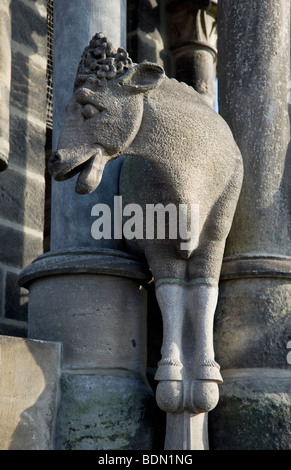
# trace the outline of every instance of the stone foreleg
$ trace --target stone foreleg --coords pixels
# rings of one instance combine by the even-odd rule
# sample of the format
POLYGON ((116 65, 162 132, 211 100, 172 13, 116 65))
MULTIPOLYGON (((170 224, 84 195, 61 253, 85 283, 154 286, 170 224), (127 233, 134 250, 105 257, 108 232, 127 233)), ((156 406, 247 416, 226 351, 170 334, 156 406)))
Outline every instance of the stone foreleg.
POLYGON ((194 279, 188 282, 177 279, 166 279, 156 281, 156 294, 163 318, 163 330, 162 357, 159 363, 156 378, 159 382, 157 389, 157 404, 165 411, 172 413, 179 413, 185 410, 192 413, 208 412, 216 406, 218 399, 218 383, 222 382, 218 364, 214 361, 213 336, 213 320, 218 294, 218 286, 216 280, 202 279, 194 279))

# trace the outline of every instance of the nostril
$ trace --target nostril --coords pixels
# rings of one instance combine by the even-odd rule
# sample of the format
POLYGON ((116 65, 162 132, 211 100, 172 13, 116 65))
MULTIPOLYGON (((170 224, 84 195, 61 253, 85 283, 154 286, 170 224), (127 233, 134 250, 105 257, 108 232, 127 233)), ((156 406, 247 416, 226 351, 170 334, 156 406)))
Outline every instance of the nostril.
POLYGON ((50 158, 50 162, 53 163, 59 162, 60 161, 60 157, 58 153, 59 152, 53 152, 50 158))

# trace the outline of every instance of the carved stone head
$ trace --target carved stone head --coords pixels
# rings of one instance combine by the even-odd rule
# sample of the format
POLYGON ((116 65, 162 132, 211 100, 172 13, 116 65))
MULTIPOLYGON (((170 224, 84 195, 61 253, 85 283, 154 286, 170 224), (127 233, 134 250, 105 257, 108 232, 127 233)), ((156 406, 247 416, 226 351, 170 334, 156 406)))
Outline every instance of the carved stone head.
POLYGON ((126 150, 137 134, 142 120, 144 108, 143 101, 145 93, 158 86, 164 77, 164 70, 156 64, 145 62, 141 64, 134 64, 124 49, 120 48, 116 50, 103 34, 99 33, 94 36, 83 52, 76 76, 73 95, 67 108, 67 115, 59 141, 57 150, 53 155, 48 164, 48 168, 52 176, 57 180, 64 180, 80 172, 76 187, 76 191, 83 194, 93 191, 100 182, 105 164, 112 159, 117 157, 126 150))

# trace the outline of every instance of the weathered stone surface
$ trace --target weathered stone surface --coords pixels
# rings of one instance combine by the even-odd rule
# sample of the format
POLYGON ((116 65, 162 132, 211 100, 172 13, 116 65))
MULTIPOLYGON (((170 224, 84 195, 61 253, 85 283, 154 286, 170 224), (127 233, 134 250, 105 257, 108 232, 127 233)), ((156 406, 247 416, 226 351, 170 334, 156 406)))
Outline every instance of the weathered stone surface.
POLYGON ((0 273, 0 303, 1 309, 3 308, 5 296, 5 273, 4 273, 1 268, 0 273))
POLYGON ((1 125, 0 133, 1 147, 1 155, 3 156, 3 160, 1 161, 1 165, 3 165, 3 168, 7 166, 9 155, 9 114, 10 94, 10 90, 8 86, 4 83, 0 81, 0 89, 1 101, 0 105, 1 125))
POLYGON ((63 361, 64 367, 83 369, 101 367, 127 369, 141 374, 145 374, 146 364, 146 291, 139 288, 139 283, 133 280, 114 275, 90 274, 84 273, 62 274, 41 278, 30 283, 29 322, 29 337, 34 338, 55 341, 61 341, 63 345, 63 361))
POLYGON ((10 145, 13 165, 16 165, 22 169, 25 169, 35 173, 37 175, 43 176, 45 169, 45 158, 44 154, 45 138, 45 130, 44 125, 42 128, 21 116, 19 116, 11 110, 10 135, 10 145))
POLYGON ((219 27, 218 42, 220 58, 218 66, 219 84, 219 110, 230 126, 244 159, 245 176, 232 230, 229 237, 226 249, 226 256, 239 256, 243 253, 263 253, 291 255, 290 222, 290 166, 288 162, 287 152, 290 138, 290 129, 287 98, 290 77, 289 44, 290 38, 289 23, 290 7, 288 2, 274 1, 271 6, 269 0, 255 1, 243 1, 222 0, 218 2, 219 14, 219 27))
POLYGON ((11 5, 12 31, 12 40, 29 47, 35 53, 39 53, 42 57, 46 57, 47 52, 46 31, 46 0, 29 1, 27 2, 22 0, 18 1, 12 0, 11 5))
POLYGON ((1 0, 0 5, 0 31, 1 31, 0 35, 1 39, 0 46, 0 58, 1 56, 0 65, 0 81, 6 84, 10 84, 10 80, 11 50, 11 26, 10 7, 11 1, 5 1, 1 0))
POLYGON ((216 408, 209 415, 210 450, 291 450, 291 370, 283 372, 275 369, 250 369, 227 371, 223 374, 224 382, 220 387, 220 401, 216 408))
POLYGON ((18 321, 11 320, 3 318, 0 321, 0 335, 11 336, 23 338, 27 338, 27 323, 25 323, 18 321))
POLYGON ((44 174, 45 169, 46 95, 47 88, 46 77, 47 42, 46 33, 46 0, 0 0, 1 32, 5 33, 4 41, 0 40, 0 76, 6 80, 11 77, 11 97, 7 86, 4 95, 1 88, 0 113, 0 152, 6 149, 1 138, 2 125, 8 126, 6 132, 9 142, 11 167, 0 176, 0 226, 1 238, 0 257, 5 275, 6 287, 3 291, 5 298, 3 302, 1 333, 16 335, 23 333, 26 317, 26 304, 27 293, 17 287, 14 278, 17 269, 21 269, 43 252, 44 196, 45 189, 44 174), (10 43, 9 29, 2 27, 5 16, 2 11, 6 13, 11 30, 11 48, 10 43), (9 71, 2 69, 4 59, 10 59, 9 71), (3 120, 1 110, 6 103, 9 113, 3 120), (16 321, 21 322, 18 329, 16 321))
POLYGON ((216 354, 217 359, 223 369, 247 367, 271 367, 286 368, 286 346, 291 337, 291 288, 289 280, 269 279, 245 279, 230 282, 226 281, 220 284, 220 295, 215 317, 214 335, 216 354))
POLYGON ((42 232, 44 220, 44 181, 29 177, 22 173, 9 168, 7 171, 0 176, 0 217, 7 220, 30 228, 42 232), (14 191, 16 187, 18 191, 14 191))
MULTIPOLYGON (((29 55, 30 51, 24 51, 27 53, 25 54, 21 52, 12 50, 12 80, 13 86, 11 90, 11 105, 19 109, 23 112, 30 114, 41 122, 45 124, 46 118, 46 93, 47 83, 45 62, 44 60, 39 64, 30 59, 29 55)), ((43 59, 41 55, 39 59, 43 59)))
POLYGON ((0 262, 20 269, 29 264, 38 256, 43 252, 43 239, 21 230, 14 229, 8 226, 0 225, 0 234, 1 240, 6 241, 0 244, 0 262))
POLYGON ((104 172, 104 177, 100 186, 95 192, 85 197, 77 194, 70 189, 71 185, 75 186, 75 178, 60 183, 52 180, 52 196, 51 203, 52 211, 51 224, 53 228, 50 239, 52 249, 57 250, 66 250, 71 247, 87 247, 94 251, 97 247, 114 250, 115 249, 122 250, 124 245, 122 240, 107 239, 95 240, 91 234, 91 227, 94 219, 91 215, 92 207, 99 202, 106 204, 113 209, 113 201, 114 195, 118 193, 118 179, 122 162, 122 157, 119 162, 118 160, 109 163, 104 172), (63 204, 59 204, 59 200, 63 200, 63 204), (68 195, 69 191, 70 197, 68 195))
POLYGON ((174 76, 180 81, 182 81, 194 87, 208 104, 213 107, 215 106, 215 86, 217 54, 217 7, 216 3, 207 1, 206 2, 185 0, 181 1, 170 0, 166 2, 166 20, 167 44, 173 55, 173 62, 174 76))
POLYGON ((5 290, 5 317, 10 318, 24 322, 28 321, 27 320, 28 308, 28 294, 27 290, 18 286, 18 274, 7 271, 6 275, 5 290))
POLYGON ((10 92, 11 70, 11 21, 9 8, 11 3, 10 0, 5 2, 1 1, 0 4, 0 98, 1 96, 0 103, 0 171, 3 171, 7 167, 9 156, 9 104, 10 92))
POLYGON ((183 413, 167 414, 166 438, 165 445, 165 450, 183 450, 187 449, 196 450, 209 450, 208 429, 208 413, 193 414, 186 411, 181 412, 183 413))
MULTIPOLYGON (((97 5, 96 0, 80 0, 76 3, 69 0, 64 0, 60 3, 54 2, 54 66, 53 73, 54 91, 53 98, 54 102, 53 149, 55 151, 66 113, 65 111, 70 99, 77 67, 84 47, 97 30, 110 34, 114 44, 125 47, 126 41, 126 0, 99 0, 97 5)), ((93 248, 97 246, 97 241, 92 239, 90 231, 92 220, 90 214, 92 206, 98 202, 106 203, 112 208, 114 195, 118 192, 118 184, 121 162, 113 162, 107 170, 102 187, 93 194, 83 198, 75 194, 74 187, 74 180, 69 180, 60 184, 52 180, 52 216, 51 249, 65 249, 82 246, 93 248), (58 203, 61 198, 63 205, 58 203)), ((122 244, 117 240, 100 240, 98 246, 115 249, 122 249, 122 244)))
POLYGON ((28 336, 36 338, 63 342, 63 385, 61 397, 61 409, 57 445, 67 449, 108 449, 112 445, 114 449, 130 446, 137 449, 141 446, 151 446, 152 423, 145 414, 149 412, 149 405, 153 395, 146 381, 146 291, 140 287, 140 276, 146 276, 142 272, 135 270, 138 264, 132 257, 120 252, 114 254, 110 251, 92 253, 85 250, 78 255, 75 250, 59 255, 48 253, 32 263, 30 276, 22 275, 30 295, 28 336), (111 379, 113 372, 115 377, 111 379))
MULTIPOLYGON (((219 60, 218 66, 219 108, 221 114, 229 124, 243 156, 245 175, 239 200, 231 231, 227 241, 218 308, 216 312, 215 337, 217 359, 221 361, 222 373, 225 368, 279 368, 282 375, 287 368, 286 347, 291 334, 290 313, 291 302, 290 277, 291 270, 290 255, 290 174, 289 155, 290 128, 286 90, 290 79, 290 2, 272 1, 245 1, 219 0, 218 5, 218 38, 219 60)), ((280 377, 267 380, 266 376, 261 378, 259 369, 255 369, 247 377, 231 384, 226 379, 221 388, 220 406, 213 414, 217 419, 213 437, 216 448, 288 448, 290 444, 290 378, 285 380, 286 387, 279 389, 280 377)))
POLYGON ((59 344, 43 342, 5 336, 0 336, 0 352, 1 364, 0 387, 0 450, 53 450, 54 428, 57 409, 61 352, 59 344))
POLYGON ((152 450, 153 437, 152 422, 152 412, 154 404, 154 397, 146 382, 138 377, 126 375, 122 371, 110 370, 104 370, 104 375, 70 373, 63 372, 61 380, 62 388, 62 398, 58 421, 56 440, 56 448, 64 450, 152 450))
POLYGON ((84 47, 97 30, 102 31, 106 34, 111 34, 112 41, 117 45, 124 47, 126 43, 126 11, 125 0, 119 0, 114 2, 107 0, 99 0, 97 9, 95 0, 79 0, 77 5, 70 0, 65 0, 61 3, 56 2, 54 6, 54 79, 54 119, 53 148, 55 148, 62 128, 65 116, 65 109, 70 99, 77 67, 84 47), (91 14, 85 15, 80 13, 85 11, 91 14), (66 15, 62 14, 66 10, 66 15))
POLYGON ((164 47, 164 41, 161 33, 161 29, 160 6, 156 0, 150 0, 147 2, 139 2, 137 7, 135 2, 134 6, 138 18, 137 21, 137 28, 136 32, 137 38, 137 53, 136 62, 141 62, 145 60, 156 63, 163 66, 168 59, 164 47))

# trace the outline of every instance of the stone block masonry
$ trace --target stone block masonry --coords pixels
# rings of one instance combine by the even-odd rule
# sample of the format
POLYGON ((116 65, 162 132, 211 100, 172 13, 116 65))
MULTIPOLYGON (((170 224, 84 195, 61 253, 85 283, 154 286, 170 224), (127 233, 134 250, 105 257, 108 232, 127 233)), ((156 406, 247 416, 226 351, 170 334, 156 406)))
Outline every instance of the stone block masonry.
POLYGON ((10 5, 10 1, 1 0, 0 3, 0 94, 1 98, 0 103, 0 171, 4 171, 7 166, 9 155, 9 100, 10 92, 11 70, 11 24, 9 7, 10 5))
MULTIPOLYGON (((0 35, 0 50, 5 47, 6 55, 11 57, 10 69, 11 73, 10 96, 7 103, 9 119, 9 127, 7 139, 10 148, 8 169, 0 173, 0 318, 0 334, 19 336, 26 335, 27 310, 28 292, 17 286, 17 277, 21 270, 43 252, 44 207, 45 203, 45 156, 47 104, 46 100, 47 84, 47 6, 45 0, 10 0, 8 8, 5 2, 0 2, 1 25, 5 19, 11 30, 11 43, 7 45, 7 39, 0 35), (2 7, 2 3, 6 5, 5 12, 2 7)), ((3 117, 0 113, 0 128, 3 124, 3 117)))
POLYGON ((54 424, 56 420, 56 415, 59 393, 60 366, 61 354, 61 345, 57 343, 31 340, 6 336, 0 336, 0 358, 1 366, 0 389, 0 450, 53 450, 54 438, 54 424))

